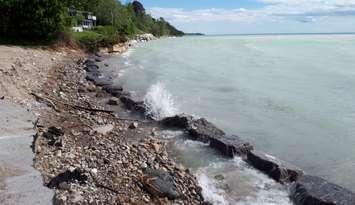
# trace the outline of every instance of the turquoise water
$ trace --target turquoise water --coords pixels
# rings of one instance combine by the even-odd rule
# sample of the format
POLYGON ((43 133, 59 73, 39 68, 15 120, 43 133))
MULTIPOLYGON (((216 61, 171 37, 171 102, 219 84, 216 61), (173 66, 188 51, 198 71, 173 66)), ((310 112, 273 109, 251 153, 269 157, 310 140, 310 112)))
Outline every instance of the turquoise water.
POLYGON ((183 112, 206 118, 232 134, 236 134, 252 142, 259 149, 299 166, 309 174, 318 175, 355 191, 355 45, 355 35, 295 35, 275 36, 234 36, 186 37, 153 41, 130 50, 127 54, 110 59, 115 63, 114 71, 117 81, 127 89, 140 96, 146 96, 146 101, 157 118, 183 112))

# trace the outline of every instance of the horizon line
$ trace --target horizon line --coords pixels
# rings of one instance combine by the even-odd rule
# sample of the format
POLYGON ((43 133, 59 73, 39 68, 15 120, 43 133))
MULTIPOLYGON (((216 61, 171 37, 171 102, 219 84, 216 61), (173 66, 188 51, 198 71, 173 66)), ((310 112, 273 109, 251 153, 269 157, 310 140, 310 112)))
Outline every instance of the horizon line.
MULTIPOLYGON (((284 32, 273 33, 269 32, 263 33, 241 33, 217 34, 208 34, 200 33, 203 34, 206 36, 217 36, 240 35, 337 35, 342 34, 344 35, 355 34, 355 30, 354 32, 299 32, 291 33, 287 32, 283 33, 284 32)), ((195 32, 198 33, 200 32, 195 32)))

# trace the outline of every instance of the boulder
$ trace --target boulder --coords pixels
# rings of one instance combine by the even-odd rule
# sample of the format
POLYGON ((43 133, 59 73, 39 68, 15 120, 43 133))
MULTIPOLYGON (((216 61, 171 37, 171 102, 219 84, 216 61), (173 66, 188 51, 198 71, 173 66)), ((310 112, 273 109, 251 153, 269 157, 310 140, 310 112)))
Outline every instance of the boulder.
POLYGON ((193 119, 193 117, 192 116, 181 114, 183 115, 177 115, 172 117, 168 117, 164 118, 161 122, 162 125, 168 127, 184 129, 187 129, 191 123, 193 119))
POLYGON ((61 128, 59 128, 52 126, 54 127, 49 127, 47 131, 43 133, 43 137, 48 140, 48 145, 53 146, 53 145, 57 146, 61 146, 60 139, 60 137, 64 135, 64 133, 61 128))
POLYGON ((101 52, 95 52, 94 56, 95 55, 97 57, 102 57, 102 56, 101 52))
POLYGON ((137 122, 134 122, 129 125, 129 129, 135 129, 139 127, 137 126, 139 126, 137 122))
POLYGON ((287 183, 296 181, 299 177, 303 175, 303 171, 299 168, 280 160, 275 158, 275 157, 268 155, 264 153, 254 151, 250 151, 247 155, 247 157, 246 161, 255 168, 259 170, 264 173, 278 182, 283 183, 287 183))
POLYGON ((108 86, 112 84, 112 83, 111 79, 104 77, 100 77, 96 78, 93 82, 96 86, 101 86, 99 87, 108 86))
POLYGON ((91 59, 87 59, 87 61, 86 59, 84 63, 86 66, 91 65, 96 65, 95 61, 91 59))
POLYGON ((223 154, 224 156, 234 158, 236 155, 241 156, 245 156, 251 151, 255 148, 249 143, 241 139, 240 137, 236 136, 228 136, 224 135, 222 136, 216 136, 210 137, 210 147, 211 147, 217 150, 223 154))
POLYGON ((189 133, 191 139, 196 140, 207 143, 211 140, 209 139, 212 138, 216 136, 221 136, 225 135, 225 133, 214 125, 203 118, 195 120, 193 120, 190 122, 188 127, 187 130, 189 133))
POLYGON ((85 184, 88 179, 88 177, 83 173, 77 169, 76 169, 72 171, 68 170, 59 174, 55 177, 51 179, 49 183, 46 185, 50 188, 59 188, 59 185, 62 183, 75 183, 85 184))
POLYGON ((203 118, 195 120, 192 116, 182 114, 171 117, 164 118, 161 122, 163 126, 175 128, 184 129, 188 131, 189 135, 188 137, 194 140, 201 141, 205 143, 210 143, 210 147, 211 147, 217 150, 222 154, 227 157, 233 157, 237 155, 244 156, 254 148, 250 143, 244 141, 237 136, 228 136, 221 130, 214 125, 203 118))
POLYGON ((320 177, 306 175, 299 178, 297 182, 293 183, 290 189, 290 196, 293 202, 297 205, 355 205, 355 194, 348 190, 344 188, 334 184, 328 182, 320 177))
POLYGON ((141 181, 146 191, 150 193, 153 197, 165 198, 166 196, 169 200, 173 200, 179 198, 181 194, 179 194, 176 187, 174 182, 174 178, 168 173, 164 171, 160 170, 157 170, 149 169, 145 171, 145 175, 143 176, 141 181))
POLYGON ((99 71, 99 66, 98 66, 94 64, 92 65, 86 65, 86 67, 84 67, 85 70, 90 73, 98 73, 99 71))
POLYGON ((119 104, 119 99, 115 97, 113 97, 109 99, 107 103, 109 105, 115 106, 119 104))
POLYGON ((146 107, 145 107, 143 102, 141 101, 136 101, 132 99, 134 98, 127 96, 121 96, 120 99, 123 104, 124 104, 127 109, 134 111, 136 111, 143 114, 146 112, 146 107))
POLYGON ((98 80, 99 79, 99 75, 94 73, 87 73, 86 78, 86 80, 94 82, 98 80))
POLYGON ((122 95, 123 89, 123 88, 119 86, 111 85, 112 84, 103 86, 103 90, 105 90, 105 91, 113 96, 118 97, 120 97, 121 93, 122 95))

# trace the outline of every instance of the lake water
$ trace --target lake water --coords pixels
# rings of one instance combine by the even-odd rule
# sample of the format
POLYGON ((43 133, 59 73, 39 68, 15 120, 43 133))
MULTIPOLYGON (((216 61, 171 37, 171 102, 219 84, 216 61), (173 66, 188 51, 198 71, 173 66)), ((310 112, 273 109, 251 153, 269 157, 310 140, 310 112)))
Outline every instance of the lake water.
MULTIPOLYGON (((178 113, 185 113, 207 118, 228 133, 238 135, 254 144, 257 150, 261 150, 301 167, 306 173, 323 177, 355 191, 355 35, 277 35, 261 36, 221 36, 187 37, 152 41, 132 49, 122 56, 118 56, 110 59, 115 66, 110 68, 118 82, 127 90, 133 91, 135 95, 144 96, 152 114, 158 119, 178 113)), ((231 161, 222 161, 202 144, 186 141, 178 142, 176 147, 182 154, 182 160, 194 169, 201 183, 212 192, 204 194, 214 197, 219 204, 288 204, 287 193, 271 181, 243 165, 238 159, 231 161), (239 181, 228 185, 228 189, 218 188, 220 184, 214 175, 219 170, 233 170, 239 167, 239 181), (242 183, 246 186, 244 198, 229 198, 237 188, 241 190, 242 183), (257 190, 260 196, 249 196, 250 189, 257 190), (206 156, 211 162, 206 164, 197 162, 206 156), (192 153, 188 146, 193 146, 198 152, 192 153), (255 176, 253 182, 248 181, 249 175, 255 176), (192 155, 198 155, 202 156, 190 159, 192 155)), ((238 178, 232 173, 229 177, 233 179, 238 178)))

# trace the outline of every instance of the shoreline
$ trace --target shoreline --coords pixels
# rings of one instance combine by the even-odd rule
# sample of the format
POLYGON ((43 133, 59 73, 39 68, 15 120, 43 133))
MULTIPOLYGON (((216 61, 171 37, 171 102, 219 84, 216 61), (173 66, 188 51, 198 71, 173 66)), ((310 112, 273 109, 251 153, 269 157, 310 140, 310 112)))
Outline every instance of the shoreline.
MULTIPOLYGON (((55 191, 54 204, 92 204, 96 203, 121 204, 211 204, 204 201, 196 177, 191 174, 189 170, 174 162, 168 154, 166 143, 160 139, 161 132, 167 129, 180 130, 188 133, 189 139, 206 143, 226 158, 240 157, 251 166, 279 182, 291 186, 291 198, 297 205, 307 204, 309 199, 325 204, 331 201, 337 204, 353 204, 355 199, 353 193, 341 187, 317 177, 307 176, 301 176, 301 170, 264 153, 256 152, 251 144, 236 136, 229 136, 211 123, 204 119, 195 119, 188 115, 179 115, 166 118, 161 121, 155 121, 145 117, 146 108, 141 100, 134 99, 124 91, 121 87, 113 85, 108 77, 101 78, 100 70, 105 68, 97 66, 98 62, 104 62, 104 58, 99 53, 88 58, 93 59, 85 62, 81 59, 87 55, 80 55, 63 64, 52 69, 48 76, 41 86, 34 90, 28 91, 28 95, 34 97, 37 102, 32 99, 28 99, 37 105, 33 111, 40 116, 36 124, 37 132, 34 138, 35 168, 40 171, 44 179, 44 184, 55 191), (163 188, 158 184, 164 184, 163 188)), ((121 53, 128 49, 129 43, 123 46, 121 53)))
MULTIPOLYGON (((178 129, 188 133, 188 139, 204 143, 208 143, 211 148, 216 150, 223 156, 229 158, 239 157, 252 167, 278 182, 289 187, 290 199, 296 204, 320 203, 351 204, 355 203, 355 194, 349 190, 317 176, 306 175, 301 169, 287 162, 280 160, 275 157, 259 151, 255 151, 253 145, 243 140, 237 136, 228 136, 221 130, 214 125, 203 118, 197 119, 189 115, 181 114, 172 117, 168 117, 158 122, 167 129, 178 129)), ((146 109, 141 109, 143 101, 131 98, 128 96, 123 96, 124 100, 120 100, 127 105, 127 108, 138 112, 144 116, 146 115, 146 109)))

